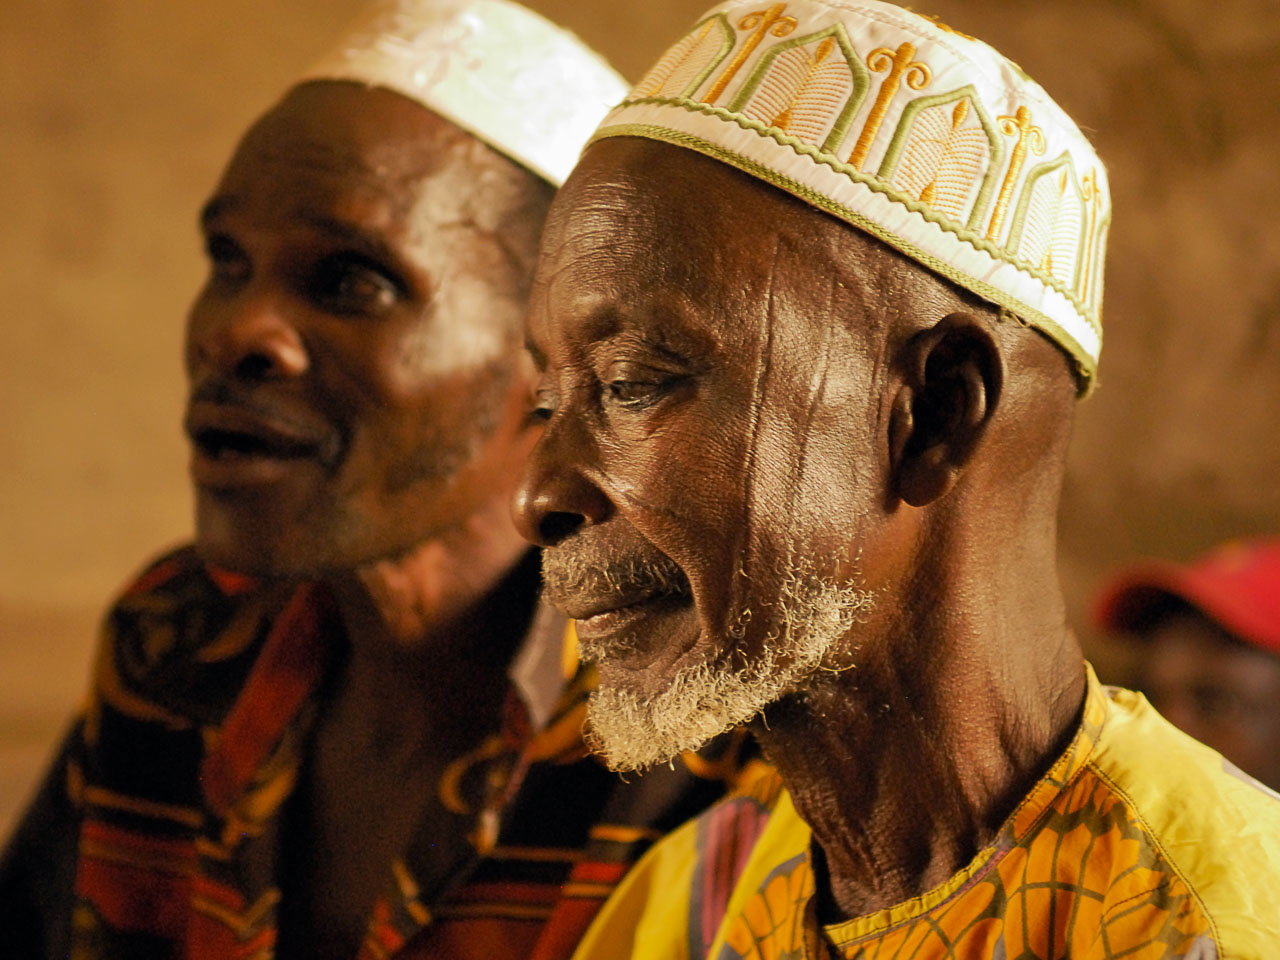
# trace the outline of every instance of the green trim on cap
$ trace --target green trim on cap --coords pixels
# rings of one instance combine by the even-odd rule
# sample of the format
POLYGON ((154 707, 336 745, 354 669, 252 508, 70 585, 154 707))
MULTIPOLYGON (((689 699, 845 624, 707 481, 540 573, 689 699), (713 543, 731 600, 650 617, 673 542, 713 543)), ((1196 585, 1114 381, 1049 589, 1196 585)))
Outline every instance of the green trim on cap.
MULTIPOLYGON (((624 100, 614 111, 638 105, 656 105, 672 107, 716 117, 767 137, 889 198, 973 247, 1015 268, 1049 287, 1070 301, 1080 316, 1098 334, 1100 345, 1102 333, 1100 322, 1077 295, 1054 277, 1025 262, 1014 258, 1004 247, 973 231, 959 225, 957 221, 902 193, 875 175, 867 174, 803 141, 764 124, 723 108, 685 99, 650 97, 624 100)), ((634 135, 684 144, 684 138, 707 143, 708 149, 694 148, 717 157, 721 148, 701 138, 657 125, 605 124, 593 134, 587 145, 610 136, 634 135), (629 132, 629 128, 647 129, 651 132, 629 132)), ((733 163, 763 179, 793 181, 764 167, 756 161, 740 158, 733 163)), ((819 206, 845 208, 826 198, 808 199, 818 193, 796 182, 795 188, 783 187, 819 206)), ((853 220, 862 216, 850 210, 848 215, 832 210, 838 217, 853 220)), ((737 155, 725 150, 722 159, 737 155)), ((1046 321, 1056 327, 1057 322, 1046 321)))
POLYGON ((967 229, 976 231, 980 221, 985 220, 1004 158, 1004 146, 973 84, 948 92, 915 99, 902 111, 898 124, 877 172, 877 177, 888 184, 896 172, 915 119, 924 110, 957 102, 967 98, 972 106, 986 135, 990 152, 990 161, 966 225, 967 229))
MULTIPOLYGON (((977 279, 894 234, 870 218, 765 165, 702 138, 654 124, 627 123, 601 126, 587 144, 618 136, 634 136, 671 143, 717 159, 769 183, 838 218, 856 226, 938 274, 994 304, 1002 306, 1055 341, 1073 359, 1079 375, 1081 398, 1090 394, 1096 384, 1097 362, 1058 322, 993 285, 977 279)), ((955 226, 953 222, 924 205, 896 193, 877 180, 823 154, 810 145, 721 108, 689 103, 686 107, 715 115, 766 135, 829 166, 905 206, 975 247, 1051 286, 1078 306, 1079 300, 1055 281, 1009 258, 997 245, 955 226)), ((625 106, 648 102, 674 105, 666 98, 623 101, 625 106)), ((1081 308, 1082 317, 1096 330, 1097 326, 1081 308)))

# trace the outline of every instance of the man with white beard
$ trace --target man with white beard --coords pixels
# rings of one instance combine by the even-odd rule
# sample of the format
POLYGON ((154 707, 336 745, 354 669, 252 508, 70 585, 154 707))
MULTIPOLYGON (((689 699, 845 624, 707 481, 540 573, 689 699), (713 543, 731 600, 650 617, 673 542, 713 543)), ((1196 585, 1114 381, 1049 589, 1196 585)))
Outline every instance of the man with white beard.
MULTIPOLYGON (((874 606, 874 594, 851 584, 826 583, 812 573, 800 574, 808 566, 797 557, 789 557, 778 595, 768 614, 766 642, 755 657, 743 661, 707 659, 689 663, 673 673, 665 687, 652 695, 621 686, 603 685, 590 696, 587 744, 607 757, 614 770, 642 770, 703 746, 708 740, 748 720, 821 668, 830 650, 874 606)), ((688 584, 667 557, 654 557, 649 567, 624 566, 625 573, 602 585, 598 578, 601 572, 615 570, 607 559, 588 559, 585 551, 549 551, 545 557, 543 573, 547 598, 565 609, 590 610, 598 597, 634 592, 638 587, 655 597, 687 596, 688 584)), ((579 652, 587 662, 608 663, 637 649, 643 640, 628 630, 598 636, 578 626, 579 652)), ((743 628, 752 617, 745 608, 736 619, 743 628)), ((729 635, 742 636, 741 626, 729 635)))
POLYGON ((1249 957, 1280 956, 1280 801, 1162 719, 1136 694, 1100 686, 1067 626, 1055 567, 1056 511, 1075 401, 1093 387, 1100 344, 1101 269, 1111 210, 1103 167, 1071 119, 1024 73, 982 42, 878 0, 790 0, 765 7, 733 0, 711 9, 604 121, 550 213, 530 303, 529 348, 541 372, 537 409, 546 424, 517 492, 516 517, 526 537, 543 546, 548 597, 576 620, 582 650, 600 674, 588 716, 590 740, 620 770, 659 764, 735 724, 748 723, 780 775, 720 804, 661 843, 618 890, 575 955, 579 960, 685 958, 1249 957))

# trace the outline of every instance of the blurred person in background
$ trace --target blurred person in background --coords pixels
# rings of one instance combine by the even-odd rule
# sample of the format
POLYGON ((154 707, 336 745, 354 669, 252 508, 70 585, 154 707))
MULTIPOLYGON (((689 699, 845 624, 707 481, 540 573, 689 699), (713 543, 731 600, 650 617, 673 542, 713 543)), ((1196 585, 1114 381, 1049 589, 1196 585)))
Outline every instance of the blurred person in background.
POLYGON ((1140 657, 1136 684, 1166 718, 1198 740, 1220 752, 1228 761, 1271 787, 1280 791, 1280 537, 1231 540, 1189 564, 1146 562, 1118 574, 1099 594, 1094 616, 1099 625, 1139 640, 1140 657))
POLYGON ((514 532, 508 505, 518 464, 533 438, 521 323, 544 215, 591 127, 625 89, 614 71, 569 33, 506 0, 406 0, 381 4, 246 133, 200 217, 210 273, 188 316, 185 363, 191 392, 185 418, 196 497, 196 543, 159 558, 129 586, 107 616, 89 699, 0 863, 0 951, 5 957, 182 958, 562 957, 601 900, 647 843, 720 793, 722 765, 690 761, 626 785, 585 754, 579 734, 590 675, 564 656, 565 618, 539 605, 539 557, 514 532))

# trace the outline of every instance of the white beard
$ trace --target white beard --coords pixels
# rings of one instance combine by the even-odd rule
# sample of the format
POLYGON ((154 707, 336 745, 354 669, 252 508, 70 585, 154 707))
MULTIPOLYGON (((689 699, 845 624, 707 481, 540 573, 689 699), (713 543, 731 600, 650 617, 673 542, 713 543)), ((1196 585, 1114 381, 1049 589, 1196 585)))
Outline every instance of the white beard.
MULTIPOLYGON (((611 769, 619 771, 639 770, 674 759, 680 753, 696 750, 712 738, 750 720, 782 696, 793 691, 821 669, 836 669, 826 662, 835 647, 874 604, 874 594, 849 584, 835 584, 798 570, 796 563, 789 561, 780 596, 771 609, 762 651, 742 665, 731 664, 733 650, 678 669, 665 689, 649 697, 622 689, 602 687, 590 694, 586 733, 588 747, 602 755, 611 769)), ((743 626, 751 618, 746 613, 738 619, 743 626)))

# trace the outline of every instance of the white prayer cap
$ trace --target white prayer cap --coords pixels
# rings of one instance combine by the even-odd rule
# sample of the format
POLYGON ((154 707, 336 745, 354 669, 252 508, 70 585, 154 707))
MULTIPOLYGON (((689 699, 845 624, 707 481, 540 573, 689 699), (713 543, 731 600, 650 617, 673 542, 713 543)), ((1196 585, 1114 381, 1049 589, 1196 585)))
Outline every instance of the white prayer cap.
POLYGON ((426 106, 527 167, 559 187, 576 162, 584 142, 606 111, 623 97, 628 86, 606 61, 570 32, 509 0, 377 0, 356 22, 334 51, 309 68, 301 80, 349 80, 389 88, 426 106))
POLYGON ((1101 341, 1102 268, 1111 212, 1105 168, 1074 122, 1021 69, 984 43, 900 7, 877 0, 730 0, 713 8, 670 49, 602 124, 594 137, 639 136, 666 141, 721 159, 861 228, 925 266, 1040 329, 1075 358, 1086 390, 1095 376, 1101 341))

